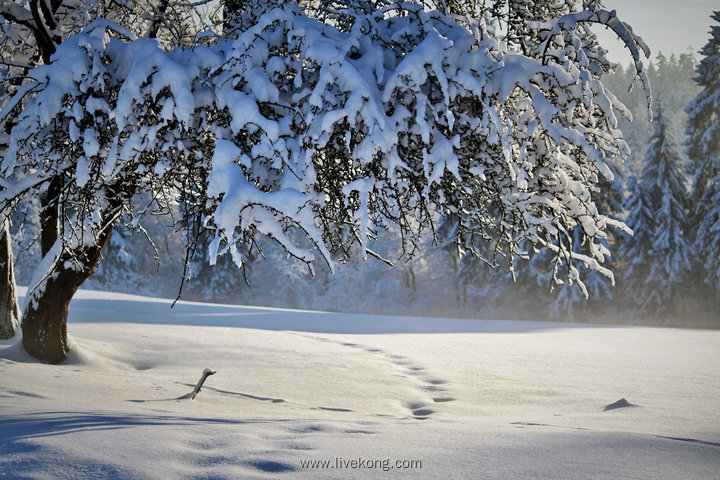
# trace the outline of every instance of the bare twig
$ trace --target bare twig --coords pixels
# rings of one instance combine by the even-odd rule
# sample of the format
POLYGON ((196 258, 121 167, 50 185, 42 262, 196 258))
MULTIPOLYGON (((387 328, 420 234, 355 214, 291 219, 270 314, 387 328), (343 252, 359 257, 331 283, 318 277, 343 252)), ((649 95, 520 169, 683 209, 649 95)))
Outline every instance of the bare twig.
POLYGON ((189 398, 193 401, 199 392, 200 392, 203 385, 207 378, 208 377, 216 373, 216 371, 206 368, 204 371, 202 376, 191 395, 189 398))

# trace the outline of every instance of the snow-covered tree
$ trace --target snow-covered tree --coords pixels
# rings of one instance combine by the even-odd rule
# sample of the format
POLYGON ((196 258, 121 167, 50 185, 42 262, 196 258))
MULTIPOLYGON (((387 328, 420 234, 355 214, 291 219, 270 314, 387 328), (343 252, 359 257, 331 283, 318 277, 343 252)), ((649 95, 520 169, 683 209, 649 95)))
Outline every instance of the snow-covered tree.
MULTIPOLYGON (((625 208, 628 213, 624 221, 632 230, 632 235, 623 235, 623 241, 621 242, 620 255, 623 260, 623 279, 635 286, 642 285, 648 274, 650 265, 646 255, 652 249, 653 235, 657 228, 654 215, 654 209, 650 194, 642 181, 633 176, 628 181, 628 195, 625 201, 625 208)), ((635 295, 634 291, 625 291, 626 295, 631 297, 635 295)), ((630 299, 634 304, 634 297, 630 299)))
POLYGON ((625 256, 632 264, 627 280, 633 282, 633 296, 644 314, 659 314, 671 322, 675 320, 683 303, 683 293, 690 279, 691 270, 692 246, 686 235, 688 222, 686 211, 687 192, 680 147, 672 132, 668 121, 661 107, 657 107, 653 121, 655 129, 644 157, 644 166, 641 179, 635 186, 629 202, 630 212, 627 222, 637 235, 629 241, 625 256))
POLYGON ((13 258, 10 238, 9 223, 6 218, 0 218, 0 339, 4 339, 11 338, 14 334, 20 318, 20 313, 15 290, 15 283, 13 265, 13 258))
MULTIPOLYGON (((695 233, 695 248, 704 260, 702 267, 704 279, 712 287, 715 298, 720 290, 720 256, 717 249, 720 244, 720 185, 720 25, 713 25, 710 32, 711 38, 700 52, 704 57, 699 63, 695 80, 703 90, 687 105, 688 118, 686 146, 693 178, 690 205, 691 228, 695 233)), ((720 11, 715 11, 710 17, 720 23, 720 11)))
MULTIPOLYGON (((186 41, 196 32, 213 24, 211 15, 206 23, 196 21, 200 12, 208 2, 202 1, 192 3, 163 0, 156 2, 136 2, 112 0, 93 0, 84 2, 38 1, 34 0, 24 1, 0 0, 0 64, 4 67, 0 100, 0 124, 3 132, 0 136, 0 156, 5 156, 10 142, 9 133, 19 121, 19 115, 36 84, 31 77, 33 69, 44 64, 50 64, 59 46, 68 38, 78 33, 94 19, 100 17, 110 25, 124 24, 139 34, 154 38, 165 45, 174 45, 186 41)), ((19 196, 11 203, 23 210, 7 217, 27 218, 34 214, 39 218, 38 241, 29 244, 39 244, 40 255, 46 257, 59 236, 63 235, 59 193, 64 186, 63 172, 56 172, 42 191, 19 196), (33 193, 38 195, 40 202, 29 201, 33 193)), ((23 325, 28 341, 40 334, 66 340, 65 327, 46 329, 34 324, 31 315, 23 325)), ((66 311, 70 293, 54 297, 61 318, 66 311)), ((64 358, 64 353, 58 351, 53 358, 64 358)), ((12 226, 17 231, 24 231, 23 226, 12 226)), ((71 282, 67 292, 75 292, 71 282)), ((57 348, 66 349, 66 345, 58 343, 57 348)), ((53 362, 50 355, 44 358, 53 362)), ((15 244, 28 243, 21 240, 15 244)), ((41 263, 39 258, 34 264, 41 263)))
POLYGON ((276 241, 291 256, 312 266, 315 258, 331 267, 355 248, 363 255, 374 255, 369 240, 392 225, 400 234, 404 251, 412 251, 423 232, 432 231, 438 217, 454 212, 460 218, 454 241, 466 252, 483 253, 487 242, 512 259, 520 241, 551 250, 553 261, 565 263, 552 280, 560 282, 560 274, 581 285, 578 265, 611 276, 602 263, 609 253, 604 244, 607 227, 620 225, 598 212, 591 193, 601 178, 611 176, 606 157, 627 155, 627 146, 617 128, 617 115, 626 111, 598 78, 608 65, 601 50, 583 40, 587 23, 600 23, 613 29, 633 51, 641 76, 640 48, 648 49, 614 14, 595 8, 529 24, 538 51, 529 57, 509 49, 486 22, 451 16, 410 3, 382 4, 380 9, 356 9, 349 31, 311 17, 294 2, 249 2, 230 34, 209 46, 163 50, 156 40, 136 38, 132 32, 100 19, 59 45, 51 63, 27 72, 31 79, 9 103, 25 100, 1 168, 0 211, 11 211, 24 196, 41 194, 56 216, 54 241, 45 243, 45 254, 30 289, 23 322, 24 346, 31 354, 48 361, 61 361, 67 352, 66 329, 67 306, 75 290, 96 268, 116 222, 123 214, 138 222, 146 213, 179 209, 177 221, 193 249, 204 230, 213 236, 208 253, 210 264, 227 253, 239 267, 247 261, 244 253, 259 235, 276 241), (138 192, 151 192, 152 204, 138 206, 134 200, 138 192), (573 248, 573 229, 580 228, 581 250, 573 248))

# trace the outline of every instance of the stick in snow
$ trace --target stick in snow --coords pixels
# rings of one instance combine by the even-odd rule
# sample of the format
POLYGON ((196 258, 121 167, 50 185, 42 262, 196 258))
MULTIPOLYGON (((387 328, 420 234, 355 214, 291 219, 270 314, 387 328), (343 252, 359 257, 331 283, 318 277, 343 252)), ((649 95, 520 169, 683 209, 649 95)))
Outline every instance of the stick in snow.
POLYGON ((206 368, 204 371, 202 376, 195 388, 190 397, 191 400, 194 400, 198 393, 200 392, 203 385, 207 378, 208 377, 216 373, 216 371, 206 368))

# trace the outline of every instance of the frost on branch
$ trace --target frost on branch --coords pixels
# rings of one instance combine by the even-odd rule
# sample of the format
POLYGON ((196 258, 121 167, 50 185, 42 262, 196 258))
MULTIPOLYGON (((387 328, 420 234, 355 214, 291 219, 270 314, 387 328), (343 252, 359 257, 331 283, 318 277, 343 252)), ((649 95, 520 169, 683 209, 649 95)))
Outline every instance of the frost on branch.
MULTIPOLYGON (((601 265, 608 252, 603 242, 610 220, 599 214, 591 196, 600 178, 613 176, 604 161, 609 157, 623 158, 629 151, 617 128, 616 112, 625 109, 603 86, 581 43, 568 40, 560 52, 548 48, 536 58, 511 52, 483 21, 462 25, 449 16, 411 4, 386 4, 377 11, 358 11, 347 31, 309 16, 291 2, 250 9, 254 19, 214 46, 163 51, 155 40, 123 41, 96 27, 60 44, 53 63, 30 72, 36 83, 24 92, 32 97, 12 133, 11 144, 2 165, 3 178, 0 205, 7 206, 19 195, 43 189, 57 174, 68 179, 61 197, 70 239, 98 231, 107 203, 121 194, 123 209, 134 216, 179 205, 191 246, 204 228, 212 234, 210 259, 228 252, 239 266, 246 262, 239 244, 253 244, 256 235, 265 235, 280 243, 290 255, 308 263, 318 256, 329 265, 358 245, 366 252, 368 239, 382 229, 398 228, 407 257, 412 256, 423 232, 433 233, 440 217, 454 215, 460 220, 452 235, 458 251, 494 262, 495 255, 515 256, 521 241, 549 249, 568 272, 555 274, 581 284, 576 263, 612 277, 601 265), (131 201, 136 191, 152 192, 154 204, 140 207, 131 201), (570 234, 578 226, 583 235, 570 234)), ((553 38, 556 24, 535 26, 553 38)))

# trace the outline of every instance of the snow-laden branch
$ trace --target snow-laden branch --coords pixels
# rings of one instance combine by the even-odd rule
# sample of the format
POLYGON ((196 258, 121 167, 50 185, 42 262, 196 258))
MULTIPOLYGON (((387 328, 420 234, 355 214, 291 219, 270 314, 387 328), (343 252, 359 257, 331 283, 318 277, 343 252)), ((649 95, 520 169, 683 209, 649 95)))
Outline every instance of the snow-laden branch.
POLYGON ((432 230, 439 216, 454 214, 462 220, 452 234, 459 250, 480 257, 480 241, 513 256, 521 239, 549 247, 558 255, 610 276, 601 264, 608 252, 603 245, 609 220, 597 212, 592 195, 598 181, 613 176, 605 162, 608 157, 625 157, 629 149, 617 132, 616 112, 627 111, 595 76, 580 41, 565 42, 563 55, 550 52, 551 37, 574 29, 573 22, 597 21, 612 27, 637 49, 644 45, 624 24, 595 9, 533 28, 548 31, 544 55, 538 58, 512 53, 481 21, 464 27, 445 14, 402 3, 389 4, 379 11, 360 12, 348 32, 309 17, 295 3, 260 7, 234 36, 213 46, 163 51, 155 40, 124 41, 108 35, 117 29, 101 22, 60 45, 52 64, 34 70, 26 94, 31 96, 14 129, 1 174, 20 186, 27 175, 42 179, 67 174, 63 202, 79 212, 102 211, 105 195, 92 195, 109 184, 129 184, 181 205, 184 225, 196 224, 196 216, 213 235, 210 259, 227 252, 241 266, 245 261, 237 246, 262 234, 279 242, 290 255, 308 263, 318 254, 331 266, 334 252, 346 252, 356 243, 371 256, 367 240, 377 230, 395 224, 411 248, 423 230, 432 230), (568 230, 582 228, 582 249, 569 244, 568 230))
MULTIPOLYGON (((651 119, 652 113, 652 100, 651 89, 648 76, 644 68, 641 52, 649 60, 651 52, 649 48, 640 36, 634 33, 632 27, 618 18, 615 10, 609 11, 599 8, 595 5, 590 5, 583 11, 564 15, 559 18, 545 22, 528 22, 528 28, 539 31, 542 42, 539 48, 542 57, 546 58, 549 49, 557 39, 558 35, 570 35, 573 43, 573 51, 582 50, 582 39, 575 34, 577 26, 582 23, 586 23, 603 25, 613 31, 629 51, 633 60, 637 76, 640 80, 645 91, 651 119)), ((589 52, 584 52, 588 62, 594 55, 589 52)), ((604 58, 598 61, 604 63, 604 58)))

